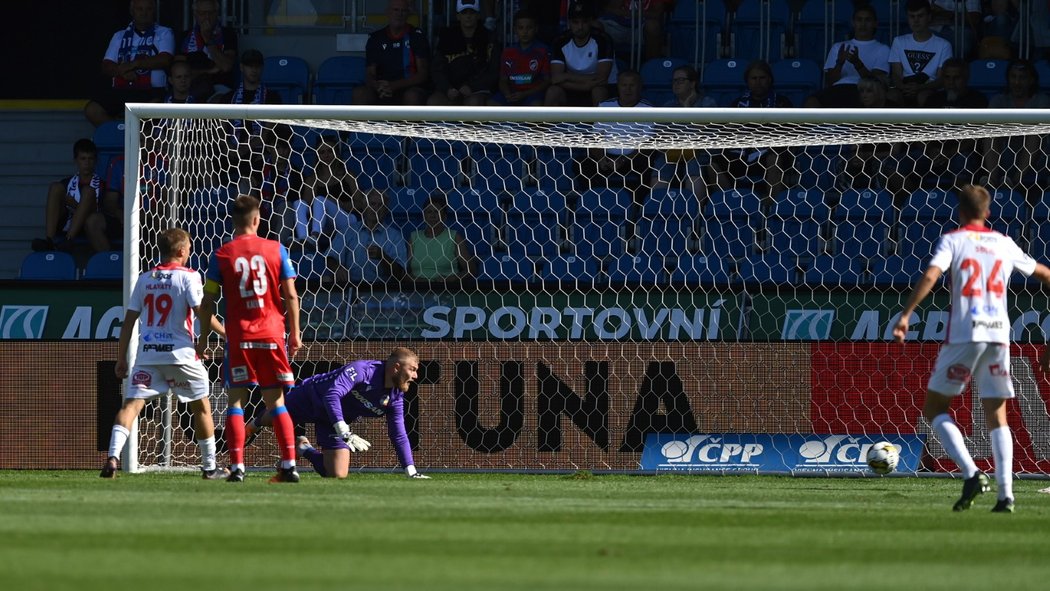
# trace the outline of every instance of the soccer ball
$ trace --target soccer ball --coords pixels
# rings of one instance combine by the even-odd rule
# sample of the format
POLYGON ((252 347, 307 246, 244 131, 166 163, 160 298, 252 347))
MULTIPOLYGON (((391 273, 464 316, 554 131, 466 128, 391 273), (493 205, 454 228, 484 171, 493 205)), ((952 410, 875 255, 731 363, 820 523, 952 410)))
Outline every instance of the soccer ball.
POLYGON ((897 448, 892 444, 886 441, 882 441, 872 445, 869 449, 866 457, 867 463, 871 470, 877 474, 883 475, 891 473, 896 469, 899 459, 899 453, 897 448))

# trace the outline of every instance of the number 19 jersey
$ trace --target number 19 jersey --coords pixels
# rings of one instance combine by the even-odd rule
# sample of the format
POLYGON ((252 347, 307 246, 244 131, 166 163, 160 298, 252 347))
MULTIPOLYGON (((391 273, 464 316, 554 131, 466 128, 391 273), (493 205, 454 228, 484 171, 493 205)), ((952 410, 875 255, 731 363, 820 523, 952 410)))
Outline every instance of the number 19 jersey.
POLYGON ((955 231, 944 234, 935 248, 930 263, 950 276, 952 301, 946 341, 951 344, 977 342, 1009 344, 1011 328, 1007 305, 1007 292, 1010 276, 1015 270, 1027 276, 1032 275, 1037 263, 1019 248, 1011 238, 982 226, 968 225, 955 231))
POLYGON ((278 242, 251 235, 240 235, 220 247, 213 255, 207 273, 207 280, 221 285, 225 306, 225 326, 228 342, 238 344, 248 341, 269 341, 283 344, 285 337, 285 318, 280 286, 281 280, 296 277, 286 248, 278 242))
POLYGON ((190 310, 200 305, 203 295, 201 277, 197 271, 174 264, 164 264, 140 275, 129 301, 128 309, 139 313, 139 346, 135 360, 136 365, 184 365, 197 362, 192 321, 190 310))

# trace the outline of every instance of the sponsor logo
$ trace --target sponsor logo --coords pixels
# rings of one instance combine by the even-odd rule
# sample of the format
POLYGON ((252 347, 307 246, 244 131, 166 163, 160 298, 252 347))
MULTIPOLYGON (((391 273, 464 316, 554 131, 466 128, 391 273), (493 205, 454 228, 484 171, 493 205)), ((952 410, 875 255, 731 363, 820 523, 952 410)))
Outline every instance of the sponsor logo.
POLYGON ((4 305, 0 310, 0 339, 41 339, 43 336, 45 323, 49 308, 48 306, 8 305, 4 305))
POLYGON ((288 382, 294 382, 294 377, 293 373, 289 372, 281 372, 276 374, 277 381, 288 382))
POLYGON ((829 464, 841 465, 846 464, 855 465, 859 467, 866 465, 866 454, 872 442, 862 442, 859 438, 842 435, 834 435, 818 439, 808 439, 799 446, 798 453, 803 465, 798 467, 800 468, 820 466, 823 470, 829 464))
POLYGON ((230 369, 233 382, 243 382, 249 379, 248 375, 248 371, 246 366, 237 366, 230 369))
POLYGON ((151 382, 152 376, 149 372, 140 371, 136 372, 132 375, 132 385, 137 386, 147 387, 147 388, 151 386, 151 382))
POLYGON ((949 381, 965 383, 970 379, 971 375, 970 368, 961 364, 956 364, 947 368, 946 376, 949 381))
POLYGON ((710 435, 695 435, 683 440, 675 439, 667 442, 661 447, 660 452, 668 464, 688 463, 717 464, 721 465, 744 466, 753 464, 752 459, 763 453, 764 447, 760 442, 744 443, 724 441, 723 437, 710 435))
POLYGON ((147 344, 143 346, 143 352, 171 352, 175 349, 173 344, 147 344))
POLYGON ((363 407, 377 416, 381 416, 385 414, 384 409, 378 408, 361 393, 356 390, 351 390, 354 396, 363 407))
POLYGON ((825 340, 830 338, 832 325, 835 317, 835 309, 808 310, 802 309, 787 310, 784 320, 781 338, 785 340, 825 340))
POLYGON ((972 323, 972 328, 975 329, 999 330, 1003 328, 1003 322, 1000 320, 993 321, 977 320, 973 320, 972 323))

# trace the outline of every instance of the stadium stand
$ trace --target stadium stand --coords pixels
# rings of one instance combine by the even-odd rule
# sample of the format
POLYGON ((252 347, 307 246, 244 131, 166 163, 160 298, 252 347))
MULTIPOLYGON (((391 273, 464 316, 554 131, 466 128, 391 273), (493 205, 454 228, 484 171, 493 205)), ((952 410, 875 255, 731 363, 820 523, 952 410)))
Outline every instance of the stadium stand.
POLYGON ((44 251, 40 252, 31 252, 23 258, 20 268, 19 279, 26 280, 75 280, 77 276, 77 267, 73 256, 67 253, 58 251, 44 251))
POLYGON ((123 155, 124 145, 125 123, 117 121, 109 121, 96 128, 92 136, 92 140, 98 149, 98 156, 96 166, 96 174, 105 179, 109 168, 109 164, 115 157, 123 155))
POLYGON ((262 80, 265 85, 279 93, 283 102, 287 104, 306 104, 310 87, 310 76, 309 67, 305 59, 295 56, 282 55, 265 57, 262 80))
POLYGON ((989 99, 1003 91, 1006 83, 1006 68, 1009 62, 1008 60, 998 60, 994 59, 984 60, 979 59, 969 62, 969 86, 985 95, 989 99))
POLYGON ((672 74, 675 68, 691 64, 686 60, 681 58, 663 57, 648 60, 642 64, 640 71, 644 84, 643 96, 654 106, 661 106, 674 98, 672 90, 672 74))
POLYGON ((81 278, 85 280, 113 280, 122 279, 123 275, 123 252, 115 250, 95 253, 88 260, 81 278))
POLYGON ((795 107, 802 106, 807 96, 821 89, 822 69, 816 61, 807 59, 788 59, 777 61, 771 64, 775 82, 774 86, 777 92, 788 96, 795 107))
POLYGON ((365 79, 365 58, 361 56, 340 56, 328 57, 319 65, 314 81, 311 95, 314 103, 329 105, 350 104, 354 87, 363 83, 365 79))

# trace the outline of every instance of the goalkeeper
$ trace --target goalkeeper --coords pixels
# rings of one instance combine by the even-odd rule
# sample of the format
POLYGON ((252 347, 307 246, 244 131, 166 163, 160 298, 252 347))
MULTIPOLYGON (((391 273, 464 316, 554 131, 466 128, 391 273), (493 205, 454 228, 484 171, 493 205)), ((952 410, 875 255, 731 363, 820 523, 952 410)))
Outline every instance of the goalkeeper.
MULTIPOLYGON (((285 398, 285 405, 293 420, 298 424, 313 422, 320 450, 316 449, 302 436, 299 441, 299 451, 313 465, 316 472, 323 477, 346 478, 349 470, 350 452, 366 452, 372 444, 351 431, 350 424, 359 418, 386 417, 389 437, 408 478, 429 478, 416 471, 404 421, 404 394, 417 377, 418 355, 409 349, 400 347, 394 349, 386 360, 359 360, 325 373, 309 377, 289 391, 285 398)), ((247 427, 249 437, 272 422, 271 413, 264 413, 247 427)))

